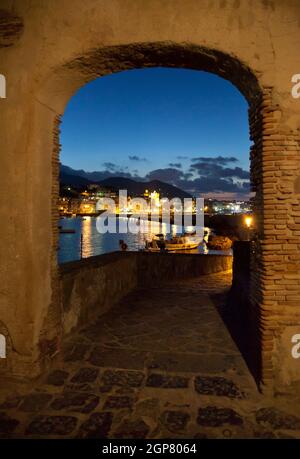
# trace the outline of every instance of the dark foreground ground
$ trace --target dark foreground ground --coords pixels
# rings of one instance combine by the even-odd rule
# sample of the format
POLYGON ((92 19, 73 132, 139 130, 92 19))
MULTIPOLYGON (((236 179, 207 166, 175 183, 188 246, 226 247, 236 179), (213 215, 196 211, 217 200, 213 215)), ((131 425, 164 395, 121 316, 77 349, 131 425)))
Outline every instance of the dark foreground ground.
MULTIPOLYGON (((11 385, 9 396, 0 407, 0 437, 50 438, 224 438, 300 438, 300 393, 291 398, 267 398, 259 393, 242 357, 218 313, 224 309, 224 299, 231 283, 231 273, 221 273, 181 282, 168 283, 163 286, 136 292, 86 329, 68 339, 64 346, 63 358, 56 363, 52 371, 32 387, 11 385)), ((2 387, 10 382, 1 381, 2 387)))

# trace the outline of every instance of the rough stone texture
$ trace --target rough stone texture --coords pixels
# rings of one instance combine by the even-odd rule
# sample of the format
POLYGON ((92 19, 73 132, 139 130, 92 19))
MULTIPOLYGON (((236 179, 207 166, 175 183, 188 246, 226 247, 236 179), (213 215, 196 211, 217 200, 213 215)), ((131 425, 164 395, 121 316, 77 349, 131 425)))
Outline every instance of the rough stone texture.
POLYGON ((154 418, 154 419, 158 418, 160 410, 160 400, 157 398, 147 398, 146 399, 142 399, 142 400, 137 402, 135 406, 135 411, 136 415, 144 416, 148 416, 154 418))
POLYGON ((95 409, 99 402, 99 397, 92 394, 89 394, 77 392, 66 392, 59 396, 51 403, 51 408, 55 410, 74 411, 85 413, 89 413, 95 409))
POLYGON ((77 423, 77 419, 72 416, 42 416, 42 415, 35 418, 30 424, 26 432, 27 435, 43 435, 41 436, 50 435, 67 435, 74 431, 77 423))
POLYGON ((147 435, 149 431, 149 426, 141 419, 139 419, 134 421, 130 421, 126 420, 123 424, 122 423, 116 431, 114 436, 115 438, 132 439, 141 439, 146 438, 147 435))
POLYGON ((8 415, 0 413, 0 437, 4 437, 14 432, 19 423, 19 421, 8 416, 8 415))
MULTIPOLYGON (((51 254, 50 267, 51 279, 56 281, 52 283, 51 294, 49 300, 49 305, 47 310, 43 317, 42 324, 40 331, 38 354, 45 360, 49 360, 61 350, 60 346, 61 342, 63 326, 63 320, 61 302, 61 293, 58 280, 57 252, 58 246, 58 227, 57 223, 59 216, 57 202, 59 194, 59 163, 60 145, 59 141, 60 131, 59 127, 61 119, 56 113, 51 127, 53 139, 51 168, 52 172, 51 195, 52 193, 51 209, 52 219, 51 223, 52 235, 52 245, 53 249, 51 254)), ((40 363, 42 365, 45 363, 42 359, 40 363)))
POLYGON ((225 396, 231 398, 242 398, 243 396, 241 391, 234 382, 225 378, 221 377, 209 377, 199 376, 201 377, 196 377, 195 382, 195 390, 200 394, 214 395, 221 396, 225 396))
POLYGON ((84 367, 79 370, 71 379, 71 383, 90 383, 95 381, 98 375, 99 371, 99 370, 94 368, 88 367, 84 367))
POLYGON ((83 344, 78 344, 70 343, 70 344, 66 346, 63 352, 64 354, 64 360, 67 361, 82 361, 89 347, 83 344))
POLYGON ((254 438, 265 439, 275 439, 277 438, 275 434, 272 432, 271 431, 259 430, 254 432, 254 438))
POLYGON ((153 373, 148 376, 146 383, 146 386, 160 388, 172 388, 176 389, 181 388, 186 388, 188 387, 189 379, 181 376, 167 376, 160 374, 153 373))
POLYGON ((163 413, 162 412, 161 422, 166 426, 169 431, 174 432, 180 431, 184 430, 187 424, 190 419, 190 415, 187 413, 180 411, 167 411, 163 413))
POLYGON ((124 409, 124 408, 128 409, 132 408, 133 404, 133 399, 127 396, 110 396, 106 401, 104 407, 106 409, 124 409))
POLYGON ((208 406, 199 409, 197 420, 197 424, 204 426, 215 427, 222 426, 226 424, 233 425, 239 425, 243 424, 243 420, 241 416, 232 409, 230 408, 221 408, 214 406, 208 406))
POLYGON ((22 399, 22 397, 10 397, 6 399, 5 402, 0 405, 0 410, 4 410, 9 409, 16 408, 19 406, 22 399))
POLYGON ((89 419, 82 423, 79 431, 78 438, 106 438, 108 434, 112 424, 112 413, 108 412, 103 412, 101 413, 93 413, 89 418, 89 419))
POLYGON ((14 45, 18 41, 22 34, 24 26, 21 18, 6 10, 0 8, 0 47, 8 47, 14 45))
POLYGON ((97 378, 88 384, 69 381, 74 375, 90 376, 89 367, 90 352, 85 349, 82 360, 57 360, 47 376, 25 386, 14 385, 10 379, 11 391, 0 407, 0 437, 5 438, 136 438, 140 437, 160 439, 171 438, 274 438, 300 437, 300 392, 295 390, 293 397, 281 395, 270 397, 260 394, 238 349, 219 315, 226 307, 226 294, 230 285, 232 274, 227 272, 192 279, 166 283, 156 288, 144 289, 142 294, 132 294, 88 327, 69 336, 62 346, 73 350, 74 344, 84 343, 88 349, 97 348, 106 349, 106 359, 91 368, 97 372, 97 378), (141 370, 130 370, 123 368, 133 364, 129 354, 135 355, 137 351, 142 352, 144 357, 141 370), (157 368, 149 370, 149 366, 158 361, 167 363, 171 370, 157 368), (61 383, 62 370, 68 375, 62 386, 49 384, 49 379, 61 383), (115 359, 118 352, 127 359, 115 359), (159 360, 157 354, 166 356, 159 360), (175 365, 177 372, 172 371, 175 365))
POLYGON ((144 363, 146 356, 145 352, 141 352, 137 350, 132 351, 125 349, 105 349, 101 347, 95 347, 91 354, 89 361, 92 364, 98 366, 117 367, 121 367, 125 369, 134 370, 138 370, 144 368, 144 363))
POLYGON ((101 379, 102 383, 107 386, 115 386, 113 385, 119 386, 140 387, 144 379, 144 373, 136 371, 124 371, 108 370, 104 372, 104 373, 101 379))
POLYGON ((55 370, 48 375, 47 382, 48 384, 56 386, 63 386, 65 382, 68 377, 68 372, 67 372, 63 370, 55 370))
POLYGON ((36 393, 26 396, 20 406, 20 410, 22 411, 37 412, 41 411, 42 409, 46 407, 52 398, 53 397, 49 394, 45 393, 36 393))
POLYGON ((256 412, 256 421, 260 424, 266 424, 275 429, 293 429, 295 430, 300 429, 300 417, 293 416, 285 413, 277 409, 271 408, 262 408, 256 412))
POLYGON ((167 253, 163 254, 157 253, 137 253, 137 264, 138 286, 151 286, 155 284, 159 284, 163 281, 196 277, 204 275, 231 270, 232 266, 232 257, 224 255, 199 255, 195 256, 194 254, 173 254, 167 253))

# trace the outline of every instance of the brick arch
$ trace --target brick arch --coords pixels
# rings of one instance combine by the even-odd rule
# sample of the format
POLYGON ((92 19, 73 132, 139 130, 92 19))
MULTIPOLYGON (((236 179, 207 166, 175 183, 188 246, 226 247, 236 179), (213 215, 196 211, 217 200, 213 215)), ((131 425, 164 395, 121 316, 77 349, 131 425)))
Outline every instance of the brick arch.
MULTIPOLYGON (((53 71, 53 86, 48 78, 46 86, 48 99, 55 102, 56 94, 64 93, 62 110, 73 93, 87 82, 104 75, 131 69, 157 67, 168 67, 185 68, 213 73, 229 81, 236 86, 249 103, 249 115, 250 137, 253 142, 250 153, 252 190, 256 192, 255 209, 255 219, 257 223, 257 236, 252 248, 251 265, 251 285, 248 292, 254 292, 251 298, 247 296, 247 309, 244 313, 244 324, 247 320, 247 346, 245 350, 245 356, 249 366, 258 383, 267 383, 264 372, 265 364, 262 353, 262 347, 266 340, 263 335, 261 316, 261 308, 262 300, 260 296, 263 267, 261 259, 261 249, 260 241, 264 235, 264 219, 262 162, 264 138, 272 134, 278 108, 272 101, 272 88, 261 86, 254 72, 237 58, 218 50, 190 44, 178 44, 166 42, 142 43, 93 49, 71 59, 53 71)), ((52 211, 53 231, 52 276, 52 301, 44 320, 40 338, 40 352, 45 356, 55 353, 59 342, 57 338, 57 330, 63 331, 63 325, 61 319, 59 277, 56 259, 56 250, 58 238, 57 229, 58 215, 56 201, 58 195, 59 129, 61 114, 57 113, 54 120, 53 136, 54 140, 53 149, 52 211)), ((41 98, 45 97, 45 89, 41 88, 41 98)), ((269 358, 266 368, 270 364, 269 358)))
POLYGON ((167 67, 185 68, 213 73, 229 81, 236 86, 249 102, 255 100, 262 91, 257 78, 254 73, 246 64, 241 62, 238 58, 222 51, 188 43, 156 42, 151 43, 139 43, 116 46, 111 46, 98 49, 93 49, 73 58, 62 66, 61 70, 74 71, 78 74, 82 75, 85 80, 89 81, 100 76, 131 69, 145 68, 162 66, 167 67))

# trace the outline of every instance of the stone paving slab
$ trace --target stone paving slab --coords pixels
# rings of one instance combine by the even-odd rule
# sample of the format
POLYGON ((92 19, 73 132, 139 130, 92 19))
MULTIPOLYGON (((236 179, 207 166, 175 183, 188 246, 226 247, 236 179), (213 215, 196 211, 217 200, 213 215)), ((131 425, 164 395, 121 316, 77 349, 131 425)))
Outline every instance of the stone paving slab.
POLYGON ((105 367, 120 368, 134 370, 139 370, 144 368, 147 357, 147 352, 129 349, 124 349, 120 348, 116 349, 112 348, 111 349, 107 349, 100 347, 95 347, 92 351, 88 361, 93 365, 100 367, 105 367))
POLYGON ((148 368, 155 369, 160 371, 173 372, 193 373, 202 372, 211 374, 215 374, 219 372, 224 372, 235 369, 240 362, 240 357, 224 355, 215 353, 208 353, 195 354, 187 353, 178 353, 174 352, 172 353, 153 353, 150 357, 148 365, 148 368))

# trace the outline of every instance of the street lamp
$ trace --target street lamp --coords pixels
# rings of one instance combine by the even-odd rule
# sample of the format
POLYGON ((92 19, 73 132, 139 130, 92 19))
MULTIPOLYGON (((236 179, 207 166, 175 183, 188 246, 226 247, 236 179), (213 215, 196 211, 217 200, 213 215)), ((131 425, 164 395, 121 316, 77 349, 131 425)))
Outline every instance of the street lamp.
POLYGON ((252 224, 253 220, 252 216, 246 216, 244 220, 245 222, 245 224, 247 228, 247 239, 249 242, 250 238, 250 231, 252 224))

